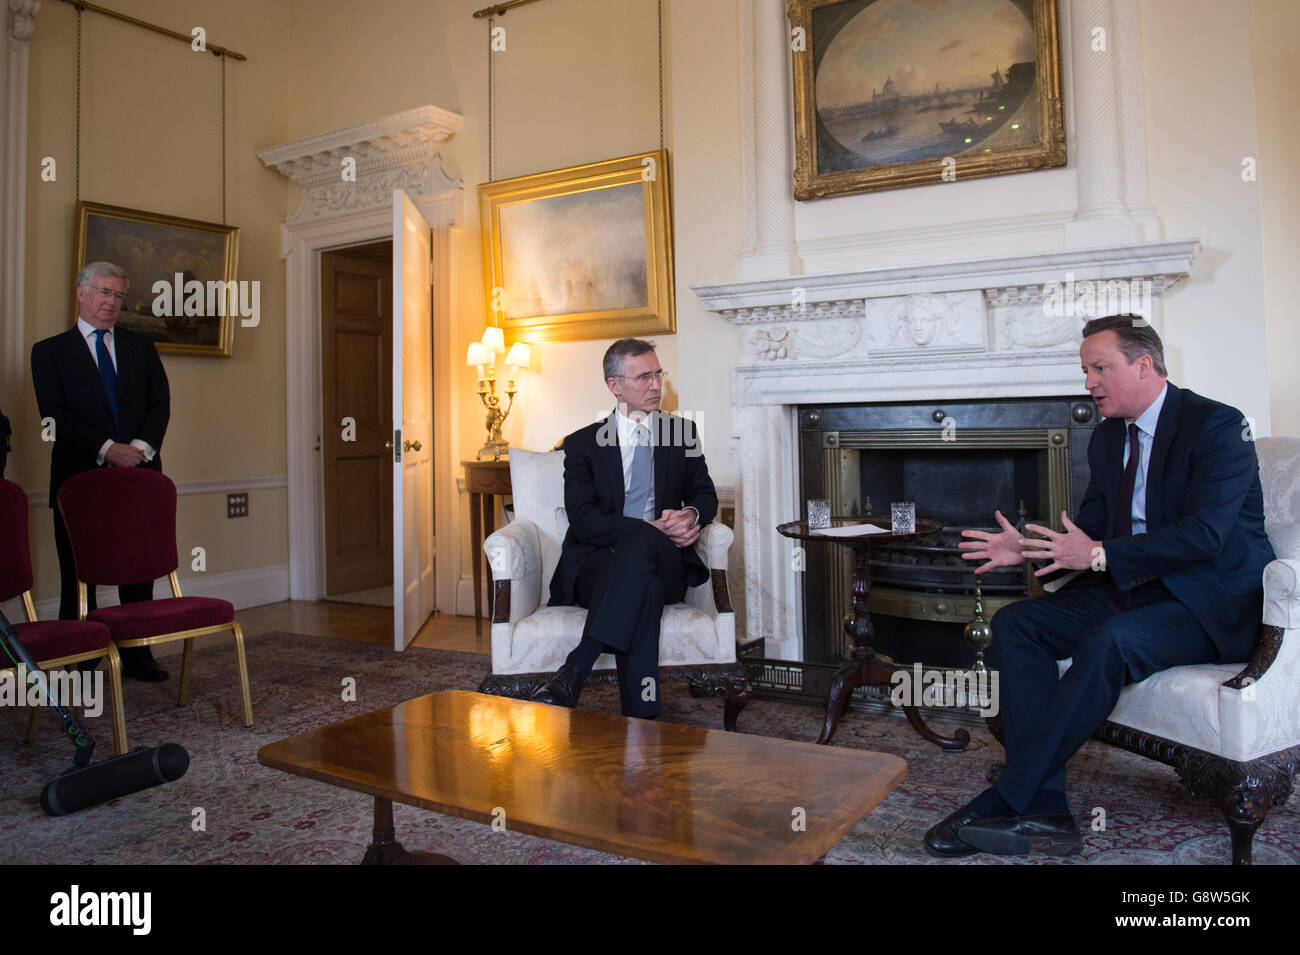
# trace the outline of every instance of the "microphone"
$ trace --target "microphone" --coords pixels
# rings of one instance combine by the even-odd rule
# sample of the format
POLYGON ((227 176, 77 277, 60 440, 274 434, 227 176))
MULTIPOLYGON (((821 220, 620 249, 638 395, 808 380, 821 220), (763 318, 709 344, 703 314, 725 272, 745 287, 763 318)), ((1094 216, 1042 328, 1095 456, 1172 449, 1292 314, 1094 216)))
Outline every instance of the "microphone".
MULTIPOLYGON (((170 743, 152 749, 138 748, 128 753, 89 765, 94 743, 70 711, 60 704, 52 703, 62 722, 63 730, 76 746, 75 763, 62 775, 47 785, 41 793, 40 803, 47 815, 58 816, 181 778, 189 767, 189 753, 178 744, 170 743)), ((42 690, 46 699, 53 702, 45 676, 22 643, 4 614, 0 611, 0 647, 15 666, 23 666, 29 680, 42 690)))
POLYGON ((40 797, 41 806, 48 815, 60 816, 167 782, 175 781, 185 774, 189 765, 189 754, 181 745, 168 743, 156 748, 138 748, 120 756, 113 757, 84 768, 73 768, 49 783, 43 790, 40 797))

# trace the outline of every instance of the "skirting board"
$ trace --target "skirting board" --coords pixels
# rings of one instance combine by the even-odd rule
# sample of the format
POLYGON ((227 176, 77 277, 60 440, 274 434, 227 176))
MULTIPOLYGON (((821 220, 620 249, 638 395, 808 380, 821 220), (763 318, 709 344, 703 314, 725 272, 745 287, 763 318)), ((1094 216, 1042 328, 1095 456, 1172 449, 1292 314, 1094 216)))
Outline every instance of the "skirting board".
MULTIPOLYGON (((237 610, 282 601, 289 600, 289 570, 287 564, 283 564, 226 573, 202 574, 181 578, 182 593, 186 596, 213 597, 230 601, 237 610)), ((57 597, 38 601, 36 605, 38 620, 57 620, 59 605, 57 597)), ((117 587, 99 587, 97 594, 97 604, 102 607, 118 605, 117 587)), ((25 620, 19 601, 12 600, 0 607, 11 623, 25 620)), ((155 581, 154 598, 171 598, 171 590, 166 577, 155 581)), ((472 605, 472 587, 468 591, 472 605)))

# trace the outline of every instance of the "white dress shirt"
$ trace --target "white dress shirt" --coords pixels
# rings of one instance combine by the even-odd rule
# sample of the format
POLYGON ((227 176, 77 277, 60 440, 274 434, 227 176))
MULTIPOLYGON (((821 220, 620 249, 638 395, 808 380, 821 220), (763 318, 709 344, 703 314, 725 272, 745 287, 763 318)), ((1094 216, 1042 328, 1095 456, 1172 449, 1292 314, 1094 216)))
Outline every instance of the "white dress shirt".
MULTIPOLYGON (((98 368, 97 342, 96 329, 83 318, 79 317, 76 326, 88 347, 92 359, 98 368)), ((103 339, 116 373, 115 331, 111 329, 104 334, 103 339)), ((137 438, 130 441, 130 445, 143 451, 145 461, 151 461, 157 452, 144 440, 137 438)), ((96 463, 103 466, 108 450, 114 442, 111 437, 103 443, 98 453, 96 463)))
MULTIPOLYGON (((1131 517, 1133 534, 1146 533, 1146 496, 1147 480, 1155 434, 1159 418, 1167 393, 1167 382, 1157 397, 1135 421, 1138 429, 1139 461, 1133 492, 1131 517)), ((1126 426, 1123 460, 1123 468, 1127 468, 1130 452, 1126 426)))
MULTIPOLYGON (((615 417, 622 463, 625 495, 630 486, 632 464, 636 446, 634 435, 638 427, 643 428, 648 435, 647 443, 651 449, 651 472, 644 519, 648 521, 655 521, 660 516, 655 510, 654 457, 655 437, 654 417, 648 415, 638 424, 622 414, 616 407, 615 417)), ((687 505, 685 509, 693 510, 696 515, 695 524, 699 524, 699 513, 697 508, 687 505)))

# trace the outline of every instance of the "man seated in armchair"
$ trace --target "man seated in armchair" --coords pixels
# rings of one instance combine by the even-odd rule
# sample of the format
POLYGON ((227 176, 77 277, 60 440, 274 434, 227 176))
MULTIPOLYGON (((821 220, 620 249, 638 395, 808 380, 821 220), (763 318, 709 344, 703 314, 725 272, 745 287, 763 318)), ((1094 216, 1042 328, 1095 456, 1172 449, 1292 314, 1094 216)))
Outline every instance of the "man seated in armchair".
POLYGON ((1000 670, 1001 714, 1007 765, 995 785, 928 830, 926 850, 937 856, 957 856, 982 851, 1017 856, 1037 849, 1061 855, 1078 853, 1082 842, 1066 802, 1065 764, 1110 715, 1124 686, 1174 666, 1250 659, 1262 615, 1262 573, 1275 554, 1265 532, 1262 491, 1253 436, 1240 411, 1169 383, 1159 334, 1135 316, 1111 316, 1086 323, 1080 352, 1087 388, 1105 420, 1096 428, 1087 452, 1092 475, 1075 523, 1062 513, 1064 533, 1030 523, 1025 529, 1043 536, 1030 540, 997 513, 1002 532, 964 531, 964 558, 986 560, 975 572, 1021 565, 1024 560, 1050 561, 1037 576, 1070 570, 1080 573, 1058 592, 1008 605, 994 616, 991 664, 1000 670), (1073 664, 1059 680, 1057 661, 1068 658, 1073 664))
POLYGON ((557 672, 533 696, 534 700, 573 708, 598 656, 607 651, 615 656, 622 710, 624 716, 654 719, 661 710, 658 670, 660 623, 663 606, 682 601, 687 588, 709 580, 709 572, 693 548, 702 527, 715 518, 717 496, 690 420, 660 412, 664 375, 651 342, 623 338, 609 347, 603 358, 603 376, 618 404, 609 416, 564 438, 565 505, 569 526, 551 585, 550 605, 577 605, 589 609, 581 641, 557 672))

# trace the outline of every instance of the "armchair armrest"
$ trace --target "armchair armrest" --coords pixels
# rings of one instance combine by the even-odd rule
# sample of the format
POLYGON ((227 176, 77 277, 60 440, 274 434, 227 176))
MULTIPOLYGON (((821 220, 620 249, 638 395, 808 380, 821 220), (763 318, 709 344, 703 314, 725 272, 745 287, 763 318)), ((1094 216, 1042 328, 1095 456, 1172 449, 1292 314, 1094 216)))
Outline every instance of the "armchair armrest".
POLYGON ((508 633, 519 620, 536 611, 540 603, 541 585, 541 552, 539 535, 536 527, 529 521, 516 520, 491 534, 482 544, 494 581, 492 622, 494 632, 497 624, 508 624, 508 633))
POLYGON ((713 616, 733 613, 727 580, 728 552, 734 538, 733 530, 725 525, 717 522, 712 522, 700 529, 700 535, 694 546, 698 555, 710 572, 710 581, 697 587, 688 588, 685 598, 686 603, 713 616))
POLYGON ((1243 690, 1259 682, 1279 658, 1286 644, 1289 656, 1294 664, 1294 638, 1286 642, 1287 631, 1300 628, 1300 560, 1288 559, 1275 559, 1266 566, 1263 576, 1264 599, 1263 616, 1259 639, 1251 660, 1245 669, 1222 685, 1229 688, 1243 690))
POLYGON ((1263 577, 1264 599, 1263 624, 1288 629, 1300 628, 1300 560, 1290 559, 1275 559, 1266 566, 1263 577))

